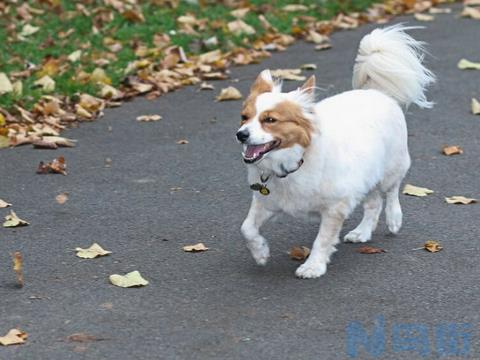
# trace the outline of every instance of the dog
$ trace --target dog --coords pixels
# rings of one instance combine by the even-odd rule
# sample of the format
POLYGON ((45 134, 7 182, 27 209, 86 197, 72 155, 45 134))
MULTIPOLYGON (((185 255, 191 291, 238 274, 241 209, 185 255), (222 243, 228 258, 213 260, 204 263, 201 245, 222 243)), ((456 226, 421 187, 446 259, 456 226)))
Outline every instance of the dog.
POLYGON ((297 217, 317 218, 322 220, 308 259, 294 272, 298 278, 317 278, 325 274, 331 256, 335 251, 343 223, 358 204, 363 203, 363 218, 358 226, 344 237, 345 242, 362 243, 369 241, 376 227, 386 198, 386 222, 390 233, 397 234, 402 224, 402 212, 399 200, 400 185, 411 164, 407 141, 407 127, 402 107, 406 108, 413 103, 422 108, 430 108, 433 104, 426 99, 425 89, 436 80, 434 74, 423 65, 424 45, 405 32, 413 28, 402 25, 396 25, 380 29, 375 29, 361 39, 353 70, 353 90, 315 102, 315 77, 311 77, 296 91, 282 92, 282 83, 273 78, 269 70, 262 71, 256 79, 243 105, 241 126, 236 134, 238 141, 243 144, 243 159, 247 166, 249 183, 253 193, 250 209, 240 229, 256 264, 265 265, 269 257, 268 241, 260 234, 260 227, 275 214, 284 213, 297 217))

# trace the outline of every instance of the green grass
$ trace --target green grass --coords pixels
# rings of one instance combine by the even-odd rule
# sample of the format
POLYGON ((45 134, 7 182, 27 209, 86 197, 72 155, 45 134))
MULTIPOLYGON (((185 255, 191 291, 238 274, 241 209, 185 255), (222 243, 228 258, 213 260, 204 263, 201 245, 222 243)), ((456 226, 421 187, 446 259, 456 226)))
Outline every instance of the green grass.
MULTIPOLYGON (((19 21, 16 12, 16 7, 12 6, 9 15, 0 17, 0 71, 7 73, 24 70, 26 62, 41 65, 47 57, 59 58, 84 47, 84 53, 81 62, 71 64, 66 61, 63 65, 67 65, 64 72, 52 76, 56 83, 55 94, 69 96, 81 92, 95 94, 98 89, 90 84, 82 84, 72 79, 78 70, 90 72, 96 67, 91 58, 96 54, 104 54, 108 52, 103 42, 105 37, 111 37, 123 43, 123 49, 116 54, 117 58, 104 68, 116 88, 124 78, 124 70, 130 62, 138 58, 131 46, 132 42, 140 42, 149 47, 153 47, 153 34, 165 33, 169 34, 174 45, 182 46, 187 53, 195 53, 210 50, 197 46, 201 41, 216 36, 219 41, 217 48, 228 50, 230 45, 244 46, 242 37, 234 36, 227 31, 225 26, 215 29, 209 27, 198 35, 186 35, 177 32, 177 17, 190 13, 195 14, 197 19, 207 18, 210 25, 213 21, 221 21, 225 23, 234 19, 230 14, 231 9, 221 5, 210 5, 203 7, 188 4, 182 1, 177 8, 160 7, 146 0, 140 2, 145 19, 144 23, 132 23, 112 9, 113 20, 105 23, 99 30, 98 35, 92 32, 94 16, 67 16, 75 10, 75 3, 86 3, 67 0, 60 0, 61 7, 58 11, 39 1, 27 1, 33 8, 45 10, 42 15, 35 15, 29 24, 40 27, 38 32, 28 37, 26 41, 18 41, 15 34, 20 33, 25 22, 19 21), (73 28, 74 33, 66 39, 61 39, 59 34, 73 28), (15 23, 15 31, 7 32, 7 26, 15 23)), ((269 1, 251 0, 251 5, 257 8, 270 4, 272 8, 265 14, 269 22, 281 32, 287 34, 291 33, 293 19, 299 15, 309 15, 319 20, 328 19, 339 13, 364 10, 376 0, 302 0, 291 1, 287 0, 269 1), (300 13, 288 13, 281 10, 284 5, 299 3, 310 7, 308 11, 300 13)), ((15 104, 29 108, 44 94, 33 85, 38 76, 34 74, 23 81, 23 93, 20 97, 10 94, 0 95, 0 106, 8 110, 15 104)), ((258 13, 252 10, 243 20, 258 31, 255 35, 249 36, 249 41, 261 37, 264 32, 258 19, 258 13)), ((90 11, 104 7, 103 1, 97 0, 85 6, 90 11)))

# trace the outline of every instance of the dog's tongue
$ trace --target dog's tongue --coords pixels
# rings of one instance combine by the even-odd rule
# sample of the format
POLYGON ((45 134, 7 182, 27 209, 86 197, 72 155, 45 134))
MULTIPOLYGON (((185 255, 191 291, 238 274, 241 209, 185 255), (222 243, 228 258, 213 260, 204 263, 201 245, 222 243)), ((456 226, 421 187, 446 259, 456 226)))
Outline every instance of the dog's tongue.
POLYGON ((255 158, 259 156, 260 154, 268 149, 269 144, 263 144, 259 145, 248 145, 245 151, 245 157, 250 158, 255 158))

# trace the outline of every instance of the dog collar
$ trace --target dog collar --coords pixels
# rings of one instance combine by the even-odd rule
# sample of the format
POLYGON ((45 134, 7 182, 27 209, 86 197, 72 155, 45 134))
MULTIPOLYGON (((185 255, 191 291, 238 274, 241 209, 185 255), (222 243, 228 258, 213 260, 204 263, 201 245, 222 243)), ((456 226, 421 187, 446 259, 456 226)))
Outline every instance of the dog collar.
MULTIPOLYGON (((255 183, 250 185, 250 189, 253 191, 257 191, 261 194, 265 196, 269 195, 270 191, 266 185, 272 174, 266 175, 262 173, 260 176, 260 182, 255 183)), ((276 176, 280 178, 284 178, 286 177, 290 174, 296 171, 302 166, 304 162, 303 158, 298 162, 298 166, 295 170, 287 172, 282 176, 277 176, 279 175, 276 176)))

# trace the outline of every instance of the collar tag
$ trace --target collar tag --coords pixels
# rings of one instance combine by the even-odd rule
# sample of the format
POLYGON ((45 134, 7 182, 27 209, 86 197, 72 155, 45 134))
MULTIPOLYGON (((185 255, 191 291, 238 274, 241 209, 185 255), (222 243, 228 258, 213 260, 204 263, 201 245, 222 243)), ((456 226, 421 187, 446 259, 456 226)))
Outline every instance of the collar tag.
POLYGON ((270 194, 270 190, 267 188, 265 184, 257 183, 250 185, 250 189, 253 191, 257 191, 261 194, 265 196, 269 195, 270 194))

